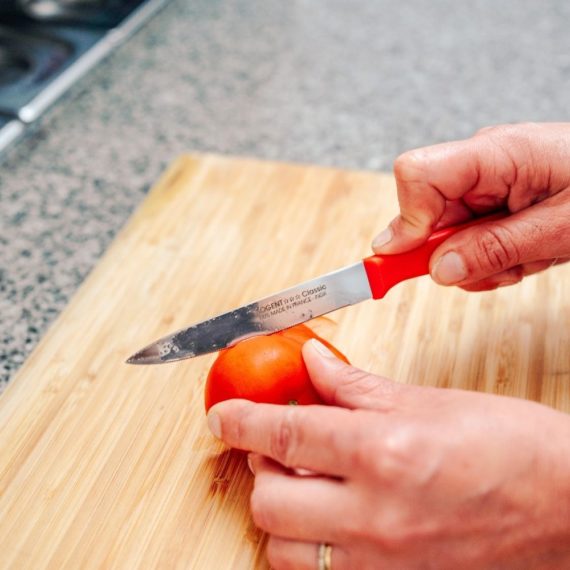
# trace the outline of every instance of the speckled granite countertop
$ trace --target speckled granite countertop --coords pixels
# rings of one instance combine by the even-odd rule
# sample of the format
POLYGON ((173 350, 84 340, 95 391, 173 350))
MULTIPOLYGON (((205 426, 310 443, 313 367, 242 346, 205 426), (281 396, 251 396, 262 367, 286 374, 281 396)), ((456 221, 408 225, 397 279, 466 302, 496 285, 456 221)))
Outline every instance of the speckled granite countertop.
POLYGON ((393 159, 407 148, 468 136, 481 126, 503 122, 569 120, 570 66, 570 4, 565 0, 476 0, 472 1, 320 0, 176 0, 80 83, 42 121, 37 131, 10 151, 0 172, 0 383, 8 381, 62 309, 166 165, 178 154, 189 151, 208 151, 364 169, 390 169, 393 159))

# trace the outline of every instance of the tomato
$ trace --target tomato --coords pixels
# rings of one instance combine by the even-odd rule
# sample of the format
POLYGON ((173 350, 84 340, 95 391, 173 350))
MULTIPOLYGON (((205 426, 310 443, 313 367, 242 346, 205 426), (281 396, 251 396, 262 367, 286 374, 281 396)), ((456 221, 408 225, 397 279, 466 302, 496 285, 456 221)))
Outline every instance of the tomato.
POLYGON ((233 398, 242 398, 258 402, 281 404, 306 404, 323 403, 311 382, 301 352, 303 344, 314 337, 329 348, 339 358, 348 362, 344 355, 305 325, 298 325, 289 329, 270 335, 253 337, 240 342, 234 346, 220 352, 208 374, 205 391, 205 405, 207 410, 216 403, 233 398))

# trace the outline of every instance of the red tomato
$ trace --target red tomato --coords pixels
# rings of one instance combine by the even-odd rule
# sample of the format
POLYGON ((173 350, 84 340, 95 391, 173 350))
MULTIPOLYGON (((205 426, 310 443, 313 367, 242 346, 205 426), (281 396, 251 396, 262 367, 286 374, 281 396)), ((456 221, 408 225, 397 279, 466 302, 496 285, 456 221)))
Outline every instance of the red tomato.
POLYGON ((348 362, 345 356, 305 325, 298 325, 289 329, 267 336, 258 336, 247 339, 230 348, 220 352, 208 375, 205 391, 205 405, 207 410, 216 403, 233 398, 242 398, 258 402, 281 404, 306 404, 323 403, 311 382, 301 354, 302 345, 314 337, 334 352, 337 357, 348 362))

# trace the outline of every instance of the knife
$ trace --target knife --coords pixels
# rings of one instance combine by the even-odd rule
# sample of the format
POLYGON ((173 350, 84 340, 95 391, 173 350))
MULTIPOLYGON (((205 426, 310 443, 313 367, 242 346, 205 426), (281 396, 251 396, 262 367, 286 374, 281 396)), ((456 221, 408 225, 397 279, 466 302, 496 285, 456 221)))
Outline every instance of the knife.
POLYGON ((344 307, 370 299, 381 299, 395 285, 403 281, 429 273, 429 260, 435 249, 451 236, 467 228, 504 217, 504 212, 436 231, 418 248, 404 253, 388 255, 374 255, 354 264, 297 285, 277 293, 201 322, 162 338, 140 350, 126 361, 131 364, 156 364, 190 358, 227 348, 248 337, 274 333, 344 307))

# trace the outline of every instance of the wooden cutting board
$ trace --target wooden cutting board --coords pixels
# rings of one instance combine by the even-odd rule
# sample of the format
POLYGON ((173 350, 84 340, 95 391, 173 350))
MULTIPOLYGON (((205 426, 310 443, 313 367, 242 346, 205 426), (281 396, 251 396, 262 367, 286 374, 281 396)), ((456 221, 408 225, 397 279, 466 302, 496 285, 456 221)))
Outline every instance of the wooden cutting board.
MULTIPOLYGON (((397 211, 394 182, 390 176, 208 156, 185 156, 176 161, 161 179, 0 399, 0 567, 5 568, 182 568, 215 569, 265 568, 263 538, 251 523, 247 505, 252 482, 242 454, 226 450, 207 432, 203 403, 203 386, 212 355, 167 365, 144 367, 125 366, 124 359, 137 349, 160 336, 211 315, 355 261, 368 254, 370 240, 397 211)), ((334 313, 337 325, 332 339, 355 364, 403 382, 480 390, 531 398, 570 412, 570 267, 561 266, 516 286, 490 293, 472 294, 436 286, 426 277, 396 287, 383 301, 366 303, 334 313)))

